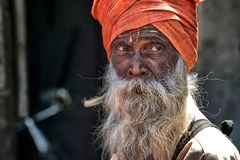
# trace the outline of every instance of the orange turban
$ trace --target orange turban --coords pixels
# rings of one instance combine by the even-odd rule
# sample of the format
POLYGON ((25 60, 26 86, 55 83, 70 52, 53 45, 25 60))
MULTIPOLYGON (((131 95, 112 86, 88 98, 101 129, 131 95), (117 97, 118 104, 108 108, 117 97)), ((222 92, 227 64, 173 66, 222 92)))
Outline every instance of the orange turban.
POLYGON ((93 17, 99 21, 102 26, 103 43, 106 50, 109 58, 111 50, 110 51, 111 44, 113 40, 123 33, 130 30, 137 29, 146 25, 151 24, 164 34, 171 42, 177 50, 187 65, 189 70, 193 68, 197 59, 198 39, 198 33, 197 12, 196 8, 198 4, 204 0, 95 0, 92 9, 92 13, 93 17))

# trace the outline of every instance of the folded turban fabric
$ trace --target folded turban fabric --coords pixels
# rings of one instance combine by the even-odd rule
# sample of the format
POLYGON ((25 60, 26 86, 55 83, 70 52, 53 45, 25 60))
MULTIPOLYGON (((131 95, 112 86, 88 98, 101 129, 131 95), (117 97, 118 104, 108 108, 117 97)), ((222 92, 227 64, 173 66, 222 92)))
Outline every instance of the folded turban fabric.
POLYGON ((92 9, 92 13, 93 17, 99 21, 102 26, 102 33, 104 46, 107 52, 109 58, 110 58, 111 48, 111 44, 115 38, 117 38, 121 34, 127 31, 133 30, 151 24, 164 34, 170 41, 177 50, 187 65, 188 69, 191 70, 194 66, 197 59, 198 41, 198 34, 197 11, 197 5, 204 0, 95 0, 92 9))

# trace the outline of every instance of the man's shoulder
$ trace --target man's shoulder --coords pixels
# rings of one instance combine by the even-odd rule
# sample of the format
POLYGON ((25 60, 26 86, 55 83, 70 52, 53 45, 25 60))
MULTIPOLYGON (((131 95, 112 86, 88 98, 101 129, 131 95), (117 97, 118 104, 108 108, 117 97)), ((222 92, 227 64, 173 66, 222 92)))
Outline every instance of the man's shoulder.
POLYGON ((180 160, 196 160, 200 159, 209 160, 240 160, 239 153, 238 151, 229 138, 225 136, 222 132, 217 129, 213 127, 208 127, 199 132, 195 137, 190 140, 180 153, 177 159, 180 160))

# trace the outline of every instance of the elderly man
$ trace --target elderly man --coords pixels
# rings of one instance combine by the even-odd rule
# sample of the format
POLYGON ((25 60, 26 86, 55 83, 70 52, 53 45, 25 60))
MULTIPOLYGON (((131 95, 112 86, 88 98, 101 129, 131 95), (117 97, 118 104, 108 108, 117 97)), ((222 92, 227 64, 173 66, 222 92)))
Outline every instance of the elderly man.
POLYGON ((199 0, 95 0, 92 10, 93 17, 101 23, 104 45, 107 52, 110 63, 107 69, 104 88, 101 92, 102 96, 85 102, 85 106, 92 106, 102 103, 105 110, 105 119, 99 129, 99 137, 102 141, 103 153, 103 157, 110 156, 112 160, 180 160, 184 159, 189 160, 208 159, 215 160, 235 160, 240 159, 238 151, 228 138, 210 122, 207 119, 199 110, 197 106, 198 91, 196 83, 197 80, 196 75, 190 72, 194 66, 197 58, 198 31, 196 10, 199 0))

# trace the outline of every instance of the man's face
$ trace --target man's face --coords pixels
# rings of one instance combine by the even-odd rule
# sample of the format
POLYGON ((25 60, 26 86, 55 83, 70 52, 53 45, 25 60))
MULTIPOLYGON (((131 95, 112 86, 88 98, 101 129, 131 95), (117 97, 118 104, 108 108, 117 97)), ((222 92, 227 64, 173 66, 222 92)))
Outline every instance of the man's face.
POLYGON ((170 72, 174 69, 178 58, 178 52, 167 38, 159 31, 152 26, 146 26, 136 30, 135 30, 124 33, 114 40, 111 47, 111 60, 113 67, 116 71, 119 77, 128 79, 140 77, 144 78, 157 77, 161 79, 163 78, 170 72))

